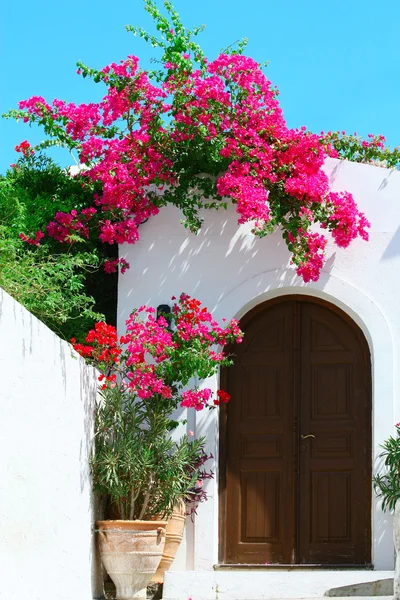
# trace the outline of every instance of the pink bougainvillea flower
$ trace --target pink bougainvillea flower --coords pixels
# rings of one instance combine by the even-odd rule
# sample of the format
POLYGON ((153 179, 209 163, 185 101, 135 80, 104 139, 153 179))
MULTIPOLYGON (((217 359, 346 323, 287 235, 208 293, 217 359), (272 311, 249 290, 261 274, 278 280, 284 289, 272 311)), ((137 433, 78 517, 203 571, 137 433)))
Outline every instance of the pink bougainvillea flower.
POLYGON ((40 242, 43 237, 44 237, 44 233, 41 230, 37 231, 34 238, 28 237, 25 234, 21 233, 19 234, 19 238, 30 245, 40 246, 40 242))
MULTIPOLYGON (((196 231, 202 222, 197 211, 204 206, 226 206, 229 201, 235 206, 239 225, 250 223, 252 234, 262 237, 279 227, 288 246, 297 273, 306 282, 317 281, 325 262, 326 234, 330 233, 335 244, 344 249, 356 238, 368 239, 369 221, 359 210, 350 191, 332 192, 324 167, 325 158, 339 156, 338 149, 354 147, 364 156, 387 157, 383 136, 370 134, 367 140, 355 143, 345 132, 311 133, 304 127, 293 129, 288 127, 278 100, 278 92, 255 60, 235 50, 227 50, 209 62, 198 47, 188 43, 191 34, 173 17, 168 23, 153 15, 163 36, 159 46, 165 49, 158 70, 148 72, 139 68, 139 59, 132 54, 97 71, 79 64, 77 73, 106 85, 106 93, 99 102, 76 104, 55 99, 50 105, 40 95, 21 101, 15 116, 26 122, 41 124, 55 141, 78 153, 80 162, 87 166, 80 176, 98 191, 93 197, 93 206, 67 213, 57 212, 47 227, 47 234, 61 243, 71 243, 77 236, 86 241, 94 233, 105 244, 135 244, 139 239, 141 226, 151 217, 157 215, 164 201, 179 207, 185 215, 189 229, 196 231), (320 225, 322 232, 310 228, 320 225)), ((110 259, 103 264, 106 273, 123 272, 129 267, 119 259, 110 259)), ((179 333, 182 340, 189 341, 194 332, 189 319, 180 323, 179 333)), ((15 149, 26 157, 34 151, 25 139, 15 149)), ((199 333, 204 324, 196 324, 195 331, 199 333)), ((150 35, 151 44, 158 44, 150 35)))
MULTIPOLYGON (((214 374, 219 366, 228 366, 231 360, 222 353, 216 355, 212 348, 216 345, 223 347, 229 343, 242 341, 242 334, 237 321, 233 320, 221 326, 213 319, 209 311, 195 298, 182 294, 172 308, 176 328, 171 332, 168 321, 162 316, 157 318, 154 307, 143 306, 133 310, 126 323, 126 334, 118 339, 115 327, 102 322, 96 323, 95 327, 88 332, 84 343, 77 343, 75 338, 71 339, 74 349, 84 357, 91 360, 106 373, 99 377, 104 389, 117 383, 117 375, 123 363, 123 385, 127 391, 143 401, 156 397, 167 400, 174 399, 183 407, 200 411, 207 407, 211 408, 217 401, 212 399, 213 394, 211 389, 184 389, 192 376, 200 371, 214 374), (192 360, 185 359, 189 351, 192 360), (179 386, 176 382, 183 378, 183 382, 179 386)), ((218 390, 217 396, 223 402, 227 402, 231 396, 222 390, 218 390)), ((194 431, 188 430, 188 437, 194 437, 194 431)))

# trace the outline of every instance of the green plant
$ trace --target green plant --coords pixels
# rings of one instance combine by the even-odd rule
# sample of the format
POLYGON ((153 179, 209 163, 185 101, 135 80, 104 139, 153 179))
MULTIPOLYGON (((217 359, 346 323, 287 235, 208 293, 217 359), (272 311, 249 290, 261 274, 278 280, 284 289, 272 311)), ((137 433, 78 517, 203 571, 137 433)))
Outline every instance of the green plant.
POLYGON ((204 452, 205 438, 193 440, 184 435, 179 441, 174 441, 170 436, 171 418, 165 402, 153 400, 149 401, 138 401, 134 394, 122 393, 119 386, 112 387, 108 386, 102 393, 96 414, 96 427, 95 450, 91 463, 95 491, 109 499, 118 517, 122 519, 146 519, 159 515, 169 517, 178 499, 189 498, 199 479, 199 472, 194 466, 199 462, 204 452))
POLYGON ((241 341, 242 334, 235 320, 220 326, 201 302, 182 293, 173 307, 169 320, 162 315, 156 316, 154 308, 143 306, 133 311, 126 323, 126 334, 118 338, 114 327, 100 321, 88 334, 84 344, 71 340, 79 353, 100 369, 101 393, 95 412, 95 446, 91 464, 95 490, 110 500, 118 516, 123 519, 142 519, 160 515, 168 517, 179 498, 192 503, 188 512, 195 513, 195 505, 206 498, 202 483, 212 475, 201 469, 208 457, 204 450, 205 438, 194 439, 194 434, 190 431, 178 441, 172 439, 171 433, 179 424, 176 415, 176 408, 213 409, 222 402, 229 402, 230 395, 219 389, 214 396, 211 389, 193 387, 193 380, 206 378, 216 373, 219 366, 229 366, 231 359, 223 351, 228 342, 241 341))
POLYGON ((385 458, 384 463, 385 467, 385 471, 379 474, 374 477, 374 485, 377 495, 382 498, 382 509, 394 510, 396 504, 400 497, 400 423, 396 423, 396 436, 390 436, 382 445, 383 451, 380 456, 385 458))
POLYGON ((23 251, 13 240, 2 237, 2 230, 0 226, 0 286, 39 319, 62 338, 69 339, 73 333, 80 338, 91 324, 101 318, 102 314, 94 309, 95 302, 94 298, 88 295, 85 286, 85 276, 98 270, 99 265, 96 257, 88 253, 71 254, 52 254, 45 247, 32 251, 23 251))
POLYGON ((385 137, 381 135, 368 134, 368 140, 364 139, 356 133, 352 134, 348 134, 344 131, 337 131, 324 134, 324 142, 334 148, 337 153, 338 158, 360 163, 371 164, 386 168, 394 168, 398 170, 400 167, 400 147, 391 148, 385 145, 385 137))
MULTIPOLYGON (((238 224, 250 223, 254 234, 260 238, 280 228, 298 274, 305 282, 317 281, 325 261, 326 233, 330 232, 336 245, 344 249, 357 237, 367 240, 370 225, 365 215, 359 210, 351 193, 333 191, 322 163, 330 156, 346 155, 350 141, 334 134, 329 136, 313 134, 304 128, 290 129, 284 119, 278 100, 278 91, 266 77, 260 64, 244 55, 245 41, 223 51, 216 59, 209 61, 196 40, 203 27, 187 30, 169 0, 164 0, 166 15, 159 10, 154 0, 144 0, 145 8, 153 19, 157 31, 155 36, 141 28, 127 26, 128 30, 152 45, 158 52, 158 69, 147 71, 140 69, 138 58, 133 55, 97 70, 78 62, 78 74, 106 86, 106 93, 100 102, 77 105, 56 99, 50 104, 40 95, 19 102, 19 109, 10 111, 5 117, 40 125, 48 137, 41 147, 59 145, 78 155, 78 161, 86 166, 85 176, 90 185, 102 187, 102 194, 96 196, 93 204, 99 218, 89 224, 103 242, 110 244, 137 243, 140 223, 159 212, 161 206, 171 204, 181 209, 186 227, 195 232, 201 227, 201 209, 224 209, 231 201, 238 214, 238 224)), ((381 156, 381 137, 361 145, 362 152, 352 150, 349 154, 375 160, 381 156)), ((69 240, 71 229, 52 222, 46 232, 57 239, 69 240)), ((80 211, 76 206, 73 227, 75 234, 84 230, 80 211)), ((19 150, 29 155, 32 150, 25 139, 19 150)), ((61 219, 70 219, 70 213, 63 213, 61 219)), ((107 269, 117 268, 114 261, 107 269)))
POLYGON ((0 176, 0 286, 61 337, 68 340, 73 335, 80 337, 98 320, 104 318, 104 313, 110 322, 115 322, 116 302, 116 275, 103 276, 102 263, 104 258, 115 257, 115 249, 102 244, 96 239, 84 239, 80 236, 72 237, 69 244, 63 244, 48 236, 43 240, 43 231, 57 210, 69 211, 76 205, 83 211, 92 201, 93 190, 83 186, 80 177, 73 178, 49 158, 40 153, 26 152, 4 176, 0 176))

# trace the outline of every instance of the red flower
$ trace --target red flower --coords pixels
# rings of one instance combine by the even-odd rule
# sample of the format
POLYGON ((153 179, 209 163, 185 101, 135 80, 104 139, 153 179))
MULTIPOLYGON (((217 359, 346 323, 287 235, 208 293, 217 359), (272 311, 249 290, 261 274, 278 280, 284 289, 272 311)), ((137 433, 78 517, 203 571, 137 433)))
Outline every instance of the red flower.
POLYGON ((29 154, 34 154, 34 152, 29 143, 27 140, 25 140, 15 147, 16 152, 22 152, 23 155, 26 156, 29 154))
MULTIPOLYGON (((217 396, 219 401, 225 403, 227 403, 231 398, 230 394, 221 389, 217 391, 217 396)), ((216 402, 215 400, 214 404, 216 402)))

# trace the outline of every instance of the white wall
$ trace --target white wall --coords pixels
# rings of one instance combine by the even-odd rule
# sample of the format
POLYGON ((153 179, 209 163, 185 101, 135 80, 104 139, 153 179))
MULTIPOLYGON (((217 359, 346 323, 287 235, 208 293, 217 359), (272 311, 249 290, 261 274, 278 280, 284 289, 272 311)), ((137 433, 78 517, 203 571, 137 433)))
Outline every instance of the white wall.
POLYGON ((88 461, 92 432, 92 412, 97 383, 95 370, 88 367, 66 342, 61 340, 0 288, 0 361, 1 371, 0 400, 0 598, 7 600, 89 600, 98 594, 96 587, 96 556, 93 550, 91 484, 89 475, 88 461))
MULTIPOLYGON (((140 227, 141 240, 134 246, 123 245, 120 249, 132 268, 119 280, 119 330, 123 332, 124 322, 133 307, 145 303, 155 306, 169 302, 171 297, 183 291, 197 297, 211 309, 217 319, 239 317, 261 301, 284 294, 303 293, 326 299, 346 311, 361 327, 370 345, 373 375, 373 436, 375 465, 380 450, 379 445, 393 430, 393 424, 400 420, 400 369, 393 367, 399 364, 400 342, 399 284, 400 278, 400 172, 359 164, 329 159, 325 165, 334 190, 347 190, 353 193, 360 208, 372 223, 370 242, 357 240, 345 251, 330 243, 327 250, 327 262, 318 283, 304 284, 290 264, 290 255, 279 232, 260 240, 251 235, 248 226, 237 227, 237 216, 232 206, 227 212, 204 211, 204 225, 196 237, 180 226, 180 212, 173 207, 163 208, 161 213, 140 227)), ((205 570, 211 569, 218 559, 218 511, 217 478, 208 485, 212 499, 200 507, 194 531, 190 531, 187 546, 181 549, 175 568, 205 570)), ((376 505, 373 512, 373 559, 376 569, 393 569, 393 551, 391 517, 382 513, 376 505)), ((210 450, 218 457, 218 421, 216 412, 205 411, 189 417, 196 420, 196 433, 208 435, 210 450)), ((189 428, 195 429, 192 421, 189 428)))

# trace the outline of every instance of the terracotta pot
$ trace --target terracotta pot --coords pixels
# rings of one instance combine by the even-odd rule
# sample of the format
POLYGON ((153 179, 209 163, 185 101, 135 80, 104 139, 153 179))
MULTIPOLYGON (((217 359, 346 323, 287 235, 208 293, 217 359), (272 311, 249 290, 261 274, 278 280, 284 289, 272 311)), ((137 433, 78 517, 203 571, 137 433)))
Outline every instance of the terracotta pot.
POLYGON ((183 533, 186 520, 186 507, 184 503, 180 502, 175 505, 173 513, 167 523, 166 530, 166 540, 164 549, 160 563, 156 573, 152 580, 154 582, 163 583, 165 572, 169 569, 175 558, 176 553, 183 538, 183 533))
POLYGON ((135 594, 147 586, 158 567, 163 551, 165 543, 165 533, 166 521, 149 521, 110 520, 96 522, 99 535, 99 545, 101 560, 106 570, 116 587, 116 600, 132 600, 135 594))

